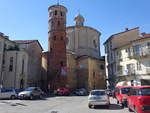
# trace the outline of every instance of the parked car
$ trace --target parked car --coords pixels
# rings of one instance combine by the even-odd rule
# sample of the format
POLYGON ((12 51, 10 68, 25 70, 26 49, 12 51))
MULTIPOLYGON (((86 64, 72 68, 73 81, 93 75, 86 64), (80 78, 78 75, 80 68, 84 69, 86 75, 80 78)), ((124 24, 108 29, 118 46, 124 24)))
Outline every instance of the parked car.
POLYGON ((115 96, 117 100, 117 104, 121 104, 122 107, 127 107, 128 95, 128 94, 132 88, 132 86, 117 86, 115 89, 115 96))
POLYGON ((18 94, 18 98, 21 99, 31 99, 31 100, 35 98, 42 98, 42 97, 44 93, 39 87, 30 87, 28 88, 27 88, 23 91, 18 94))
POLYGON ((0 91, 0 99, 13 99, 17 98, 17 94, 15 90, 16 89, 5 88, 1 88, 0 91))
POLYGON ((137 87, 133 87, 133 88, 128 95, 129 95, 128 100, 128 107, 129 111, 134 111, 136 113, 150 113, 150 86, 135 86, 137 87))
POLYGON ((110 104, 110 101, 109 97, 106 92, 105 90, 92 90, 89 95, 88 100, 88 107, 91 108, 93 106, 102 105, 106 105, 108 108, 110 104))
POLYGON ((70 95, 71 91, 70 93, 69 89, 63 88, 59 88, 58 90, 57 88, 56 94, 59 95, 70 95))
POLYGON ((83 88, 79 88, 81 89, 76 89, 74 92, 74 94, 79 96, 83 96, 88 94, 87 90, 83 88))

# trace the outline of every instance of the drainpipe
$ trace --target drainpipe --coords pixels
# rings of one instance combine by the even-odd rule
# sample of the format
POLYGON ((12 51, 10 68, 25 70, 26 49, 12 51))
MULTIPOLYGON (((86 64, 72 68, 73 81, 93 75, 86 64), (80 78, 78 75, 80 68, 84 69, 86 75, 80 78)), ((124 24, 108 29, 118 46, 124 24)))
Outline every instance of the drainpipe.
POLYGON ((15 66, 15 70, 14 83, 14 88, 16 88, 16 78, 17 66, 17 56, 18 54, 16 50, 16 59, 15 66))

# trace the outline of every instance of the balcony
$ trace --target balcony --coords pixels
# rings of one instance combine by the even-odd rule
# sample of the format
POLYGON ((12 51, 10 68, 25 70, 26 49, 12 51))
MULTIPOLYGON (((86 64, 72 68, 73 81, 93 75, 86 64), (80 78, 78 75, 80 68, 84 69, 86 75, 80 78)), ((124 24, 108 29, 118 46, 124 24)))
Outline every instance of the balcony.
POLYGON ((146 73, 149 74, 150 74, 150 68, 146 68, 146 73))
POLYGON ((129 54, 129 58, 136 58, 137 59, 150 56, 150 49, 142 49, 141 51, 135 52, 131 52, 127 54, 129 54))
POLYGON ((130 69, 128 70, 121 70, 116 72, 116 75, 119 76, 134 75, 136 74, 136 71, 134 69, 130 69))
POLYGON ((135 69, 130 69, 132 70, 129 69, 127 73, 128 75, 132 75, 137 73, 136 72, 135 69))

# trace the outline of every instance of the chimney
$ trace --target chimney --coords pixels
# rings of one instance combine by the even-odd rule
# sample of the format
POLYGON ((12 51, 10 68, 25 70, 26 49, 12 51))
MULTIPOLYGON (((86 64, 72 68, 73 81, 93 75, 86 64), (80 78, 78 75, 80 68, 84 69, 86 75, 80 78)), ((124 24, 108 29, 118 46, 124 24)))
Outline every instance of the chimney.
POLYGON ((147 33, 143 32, 142 31, 141 35, 145 35, 147 33))

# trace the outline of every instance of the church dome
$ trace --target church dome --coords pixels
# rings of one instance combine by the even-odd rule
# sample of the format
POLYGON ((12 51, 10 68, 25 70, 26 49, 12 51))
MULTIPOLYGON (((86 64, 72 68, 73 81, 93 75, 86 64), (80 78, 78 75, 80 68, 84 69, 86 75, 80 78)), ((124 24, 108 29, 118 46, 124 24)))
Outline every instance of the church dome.
POLYGON ((80 13, 76 16, 75 17, 74 19, 76 26, 83 26, 84 24, 84 18, 80 13))

